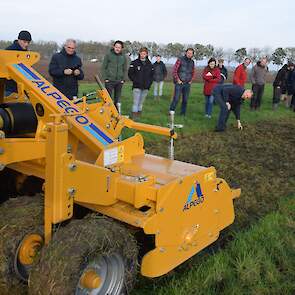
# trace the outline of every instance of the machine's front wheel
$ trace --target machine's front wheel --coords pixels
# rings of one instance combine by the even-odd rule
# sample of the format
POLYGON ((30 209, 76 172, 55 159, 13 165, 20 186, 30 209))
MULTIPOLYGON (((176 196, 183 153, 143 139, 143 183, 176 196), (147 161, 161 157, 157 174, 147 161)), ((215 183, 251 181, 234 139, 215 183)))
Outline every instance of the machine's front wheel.
POLYGON ((26 287, 23 283, 26 283, 31 268, 43 243, 42 231, 41 233, 40 228, 43 222, 43 199, 40 195, 35 197, 20 197, 15 199, 11 199, 7 201, 0 206, 0 288, 1 294, 21 294, 25 291, 26 287))
POLYGON ((103 295, 107 294, 112 295, 121 295, 131 289, 134 283, 137 271, 137 261, 138 251, 136 241, 125 227, 112 220, 95 216, 91 216, 81 220, 72 220, 69 224, 57 231, 48 246, 43 248, 39 262, 30 273, 29 286, 29 294, 48 295, 46 294, 57 295, 89 295, 103 295))

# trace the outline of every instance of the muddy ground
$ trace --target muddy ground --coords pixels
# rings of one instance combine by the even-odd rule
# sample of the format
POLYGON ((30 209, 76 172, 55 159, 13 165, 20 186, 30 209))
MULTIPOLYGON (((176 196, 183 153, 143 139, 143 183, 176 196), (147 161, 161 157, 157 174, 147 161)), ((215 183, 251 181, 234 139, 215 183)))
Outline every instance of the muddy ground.
MULTIPOLYGON (((242 132, 232 128, 223 133, 206 132, 189 136, 181 136, 176 141, 175 151, 177 160, 188 162, 204 166, 215 166, 218 176, 225 179, 232 187, 240 187, 242 191, 241 197, 235 201, 236 217, 234 228, 237 229, 247 226, 267 213, 277 208, 279 198, 295 193, 295 115, 294 119, 290 119, 262 122, 247 126, 242 132)), ((166 156, 168 143, 165 140, 146 145, 146 152, 166 156)))

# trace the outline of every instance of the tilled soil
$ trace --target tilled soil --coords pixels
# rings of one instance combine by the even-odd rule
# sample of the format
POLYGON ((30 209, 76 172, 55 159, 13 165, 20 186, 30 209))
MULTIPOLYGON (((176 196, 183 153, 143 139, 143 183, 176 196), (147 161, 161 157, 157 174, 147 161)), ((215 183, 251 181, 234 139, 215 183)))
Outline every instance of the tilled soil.
MULTIPOLYGON (((230 127, 226 132, 222 133, 206 132, 189 136, 180 136, 176 143, 175 151, 177 160, 188 162, 204 166, 215 166, 218 176, 224 178, 232 187, 240 187, 242 191, 241 197, 235 201, 235 207, 236 217, 234 225, 234 229, 238 230, 249 225, 254 221, 277 208, 279 199, 295 192, 295 116, 294 119, 290 119, 262 122, 248 126, 242 132, 230 127)), ((146 145, 146 149, 148 153, 166 156, 168 143, 165 140, 146 145)))

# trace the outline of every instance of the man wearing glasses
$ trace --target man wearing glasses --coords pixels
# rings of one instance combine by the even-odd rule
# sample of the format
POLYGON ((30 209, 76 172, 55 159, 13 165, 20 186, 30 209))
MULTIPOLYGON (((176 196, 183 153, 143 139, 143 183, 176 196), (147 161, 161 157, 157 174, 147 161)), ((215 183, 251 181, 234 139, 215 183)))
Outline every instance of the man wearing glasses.
POLYGON ((84 80, 84 74, 82 70, 82 63, 80 57, 78 57, 75 50, 77 46, 76 41, 72 39, 67 39, 62 50, 58 53, 54 54, 49 65, 49 73, 53 79, 53 85, 59 90, 68 98, 71 100, 77 97, 78 93, 78 80, 84 80))

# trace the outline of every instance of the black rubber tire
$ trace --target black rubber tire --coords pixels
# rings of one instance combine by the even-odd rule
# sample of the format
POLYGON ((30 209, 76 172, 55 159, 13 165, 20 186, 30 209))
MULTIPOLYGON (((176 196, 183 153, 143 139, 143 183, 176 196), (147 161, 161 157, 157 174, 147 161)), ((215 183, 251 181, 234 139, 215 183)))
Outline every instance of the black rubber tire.
POLYGON ((132 289, 136 278, 138 265, 137 264, 138 250, 136 242, 134 238, 126 227, 111 219, 95 215, 91 215, 81 220, 73 220, 67 225, 59 229, 55 234, 50 244, 42 249, 39 262, 35 265, 30 274, 29 281, 29 295, 74 295, 81 275, 86 265, 96 257, 103 255, 109 255, 113 253, 119 253, 123 256, 125 270, 124 275, 124 287, 126 294, 132 289))
POLYGON ((15 255, 18 247, 23 238, 28 234, 38 232, 40 231, 40 227, 43 223, 43 212, 44 208, 42 196, 37 195, 33 197, 28 197, 24 196, 9 200, 3 203, 0 207, 0 295, 13 294, 17 295, 26 293, 26 285, 18 277, 15 272, 14 265, 15 255))

